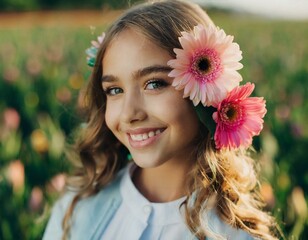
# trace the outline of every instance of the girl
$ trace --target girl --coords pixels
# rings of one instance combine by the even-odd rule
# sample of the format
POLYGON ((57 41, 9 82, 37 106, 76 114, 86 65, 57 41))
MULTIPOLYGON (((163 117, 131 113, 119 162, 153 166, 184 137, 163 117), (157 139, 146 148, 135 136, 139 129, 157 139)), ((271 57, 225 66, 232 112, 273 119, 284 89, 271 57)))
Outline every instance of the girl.
POLYGON ((241 67, 241 52, 232 37, 217 28, 201 8, 188 2, 166 0, 137 6, 124 13, 92 47, 88 52, 90 56, 88 60, 94 67, 86 98, 88 113, 87 124, 77 145, 79 163, 68 185, 75 190, 70 191, 56 204, 44 235, 44 239, 229 239, 276 239, 274 232, 275 224, 271 216, 261 210, 262 203, 256 188, 257 182, 253 160, 244 152, 251 144, 253 136, 260 133, 266 109, 264 99, 248 97, 253 90, 254 84, 238 85, 242 79, 238 71, 241 67))

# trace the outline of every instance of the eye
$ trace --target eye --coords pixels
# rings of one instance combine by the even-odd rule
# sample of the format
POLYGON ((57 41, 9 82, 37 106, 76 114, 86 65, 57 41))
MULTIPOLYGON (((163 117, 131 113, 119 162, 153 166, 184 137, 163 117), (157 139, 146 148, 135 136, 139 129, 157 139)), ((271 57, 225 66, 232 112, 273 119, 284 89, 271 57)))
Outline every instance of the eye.
POLYGON ((123 93, 123 89, 116 87, 110 87, 105 90, 103 91, 107 94, 106 95, 112 96, 117 95, 123 93))
POLYGON ((149 80, 146 84, 145 89, 148 90, 153 90, 162 88, 167 86, 168 84, 165 80, 161 79, 151 79, 153 80, 149 80))

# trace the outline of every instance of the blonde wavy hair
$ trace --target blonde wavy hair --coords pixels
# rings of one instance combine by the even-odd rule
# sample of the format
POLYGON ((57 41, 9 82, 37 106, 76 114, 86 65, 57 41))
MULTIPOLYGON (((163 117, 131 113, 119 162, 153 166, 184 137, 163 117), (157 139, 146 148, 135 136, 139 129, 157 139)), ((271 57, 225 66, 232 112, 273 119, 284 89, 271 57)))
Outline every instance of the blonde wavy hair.
MULTIPOLYGON (((125 29, 130 28, 138 31, 158 46, 167 51, 171 56, 176 57, 172 49, 181 47, 178 39, 182 31, 190 31, 198 24, 208 25, 211 21, 207 14, 197 5, 191 3, 173 0, 151 2, 135 6, 127 11, 116 21, 107 30, 105 39, 99 50, 91 79, 88 84, 86 96, 87 106, 87 123, 74 149, 77 154, 74 158, 78 159, 74 173, 68 181, 68 187, 73 188, 78 191, 63 219, 63 240, 69 236, 70 222, 75 205, 81 199, 95 194, 115 178, 116 174, 127 165, 127 149, 119 142, 108 128, 105 121, 106 97, 101 85, 101 77, 103 72, 102 61, 107 47, 114 38, 125 29)), ((200 239, 210 236, 216 239, 223 239, 209 230, 208 224, 204 220, 204 214, 209 206, 214 207, 222 220, 233 227, 242 229, 256 237, 271 240, 276 239, 276 225, 274 219, 267 213, 262 210, 263 204, 258 193, 258 184, 254 163, 244 150, 230 151, 217 151, 214 147, 207 128, 202 125, 196 146, 195 155, 196 162, 187 179, 187 199, 183 204, 185 208, 187 225, 192 233, 200 239)))

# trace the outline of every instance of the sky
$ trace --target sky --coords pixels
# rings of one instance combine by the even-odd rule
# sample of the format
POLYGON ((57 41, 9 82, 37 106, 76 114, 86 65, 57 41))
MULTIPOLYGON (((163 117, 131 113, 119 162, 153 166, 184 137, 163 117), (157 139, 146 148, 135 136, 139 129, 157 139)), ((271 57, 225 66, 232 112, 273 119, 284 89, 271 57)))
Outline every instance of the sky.
POLYGON ((231 9, 264 16, 271 18, 287 19, 300 20, 308 20, 308 0, 192 0, 192 1, 205 6, 213 6, 227 9, 231 9))

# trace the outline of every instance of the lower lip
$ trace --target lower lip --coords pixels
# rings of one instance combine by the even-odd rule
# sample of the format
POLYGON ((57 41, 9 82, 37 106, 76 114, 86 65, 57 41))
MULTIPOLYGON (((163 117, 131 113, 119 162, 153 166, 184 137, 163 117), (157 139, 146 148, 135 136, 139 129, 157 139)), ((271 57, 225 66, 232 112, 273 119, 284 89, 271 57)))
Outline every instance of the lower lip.
POLYGON ((144 140, 140 141, 136 141, 132 140, 131 136, 129 134, 128 136, 129 142, 131 146, 132 147, 136 149, 139 149, 147 147, 151 145, 155 142, 156 142, 163 132, 160 133, 154 136, 144 140))

